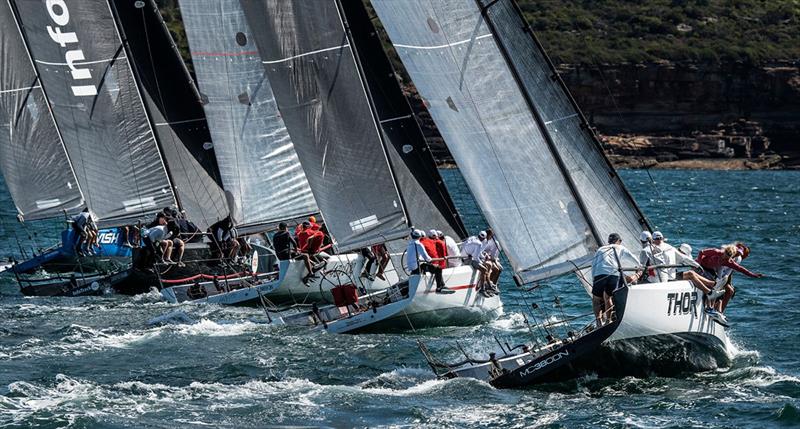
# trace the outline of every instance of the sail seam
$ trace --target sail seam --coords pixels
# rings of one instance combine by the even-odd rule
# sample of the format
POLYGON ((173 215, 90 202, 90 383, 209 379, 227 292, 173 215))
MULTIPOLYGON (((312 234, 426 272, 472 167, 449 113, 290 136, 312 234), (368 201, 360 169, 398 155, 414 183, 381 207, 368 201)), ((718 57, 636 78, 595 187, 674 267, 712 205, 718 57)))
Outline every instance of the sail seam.
POLYGON ((337 50, 350 47, 350 43, 347 43, 342 45, 321 49, 300 54, 276 60, 262 61, 263 64, 276 64, 307 56, 330 51, 337 50))
POLYGON ((395 47, 410 49, 433 50, 453 47, 464 44, 469 43, 474 41, 492 37, 492 33, 479 36, 459 41, 445 44, 441 45, 430 46, 416 45, 394 44, 395 47))

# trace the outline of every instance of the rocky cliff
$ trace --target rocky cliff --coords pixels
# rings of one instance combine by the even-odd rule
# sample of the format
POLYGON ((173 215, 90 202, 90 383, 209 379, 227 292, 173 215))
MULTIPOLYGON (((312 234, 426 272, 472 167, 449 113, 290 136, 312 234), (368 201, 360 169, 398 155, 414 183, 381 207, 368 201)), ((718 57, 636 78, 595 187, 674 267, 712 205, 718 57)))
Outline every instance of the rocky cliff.
POLYGON ((637 162, 624 162, 624 157, 649 158, 657 162, 669 162, 688 159, 739 158, 767 158, 769 162, 757 162, 749 168, 764 166, 771 168, 781 164, 797 165, 800 160, 800 61, 783 62, 760 66, 737 63, 722 65, 679 64, 664 61, 656 63, 590 66, 586 65, 562 65, 559 71, 589 120, 605 138, 617 161, 629 166, 637 162))

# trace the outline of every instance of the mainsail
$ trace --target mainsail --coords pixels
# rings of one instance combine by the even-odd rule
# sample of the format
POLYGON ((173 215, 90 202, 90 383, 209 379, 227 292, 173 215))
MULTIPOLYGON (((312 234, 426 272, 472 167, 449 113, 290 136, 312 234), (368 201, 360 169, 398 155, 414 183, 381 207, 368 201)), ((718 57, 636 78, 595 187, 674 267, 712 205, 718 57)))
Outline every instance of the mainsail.
POLYGON ((280 221, 301 218, 319 212, 291 140, 278 110, 273 93, 239 1, 235 0, 180 0, 181 14, 191 50, 192 61, 202 96, 225 191, 231 203, 233 217, 240 231, 259 228, 269 228, 280 221))
POLYGON ((9 3, 4 0, 0 2, 0 56, 0 167, 19 214, 29 220, 58 216, 63 211, 72 212, 77 210, 84 201, 50 111, 43 91, 24 44, 21 33, 9 3))
POLYGON ((494 229, 520 281, 529 282, 573 271, 586 265, 595 249, 611 231, 621 233, 626 242, 636 242, 637 233, 646 223, 614 171, 607 162, 564 87, 552 78, 555 74, 540 47, 536 45, 511 0, 480 1, 472 0, 373 0, 372 4, 438 127, 485 216, 494 229))
POLYGON ((65 145, 86 202, 97 216, 101 225, 119 225, 133 222, 145 215, 177 203, 140 95, 119 33, 109 5, 106 1, 51 0, 45 1, 14 1, 27 43, 65 145))
POLYGON ((143 96, 180 205, 190 219, 203 229, 228 215, 228 207, 221 186, 214 148, 210 147, 211 138, 200 100, 178 51, 165 27, 157 7, 153 1, 113 0, 113 6, 127 42, 136 77, 139 81, 143 96))
POLYGON ((395 178, 404 200, 414 202, 406 205, 411 224, 424 229, 440 229, 449 236, 466 238, 466 230, 462 222, 439 173, 432 154, 414 113, 402 90, 363 2, 357 1, 343 1, 341 6, 352 34, 353 43, 358 53, 383 133, 390 147, 387 151, 395 173, 395 178))
POLYGON ((378 126, 336 2, 332 0, 242 0, 242 4, 281 113, 328 229, 336 239, 340 250, 349 250, 407 235, 407 223, 402 202, 394 182, 378 126))

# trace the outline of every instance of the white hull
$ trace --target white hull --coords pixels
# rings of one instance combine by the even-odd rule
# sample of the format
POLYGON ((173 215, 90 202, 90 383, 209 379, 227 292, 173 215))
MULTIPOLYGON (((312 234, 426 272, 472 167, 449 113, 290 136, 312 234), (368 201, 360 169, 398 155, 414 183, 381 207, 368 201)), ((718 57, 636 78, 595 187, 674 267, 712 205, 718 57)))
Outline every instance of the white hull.
POLYGON ((707 315, 704 310, 703 294, 687 281, 675 281, 662 283, 633 285, 629 287, 624 313, 618 327, 605 342, 602 353, 610 353, 611 359, 624 367, 630 364, 645 370, 664 374, 679 373, 683 371, 709 370, 730 364, 729 340, 726 329, 707 315))
POLYGON ((374 328, 389 329, 404 329, 440 326, 465 325, 472 325, 494 320, 502 314, 502 303, 499 296, 486 297, 477 291, 477 275, 475 270, 468 266, 462 266, 443 270, 443 278, 447 287, 456 292, 452 294, 442 294, 436 293, 436 284, 434 278, 431 274, 409 276, 409 289, 415 291, 411 301, 406 307, 393 316, 375 325, 374 328))
POLYGON ((727 334, 725 328, 715 322, 704 313, 704 305, 701 292, 694 288, 689 281, 676 281, 662 283, 630 285, 625 311, 620 325, 608 340, 610 342, 641 337, 669 334, 692 334, 715 337, 723 344, 727 343, 727 334))
POLYGON ((365 258, 358 254, 350 253, 330 256, 324 269, 317 273, 317 278, 312 280, 306 285, 302 280, 307 273, 304 262, 296 260, 279 262, 279 286, 266 297, 275 304, 299 304, 316 302, 321 303, 334 303, 330 290, 339 284, 352 283, 368 292, 376 291, 385 289, 400 281, 390 261, 385 270, 386 281, 377 278, 373 281, 359 277, 364 265, 365 258))

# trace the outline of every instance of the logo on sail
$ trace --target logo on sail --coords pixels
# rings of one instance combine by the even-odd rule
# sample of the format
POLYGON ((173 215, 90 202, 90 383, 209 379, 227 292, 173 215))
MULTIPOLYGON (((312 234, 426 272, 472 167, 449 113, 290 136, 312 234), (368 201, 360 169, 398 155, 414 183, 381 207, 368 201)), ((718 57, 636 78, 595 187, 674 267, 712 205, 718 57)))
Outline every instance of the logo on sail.
MULTIPOLYGON (((46 5, 49 16, 57 26, 47 26, 47 30, 51 39, 63 48, 67 48, 67 45, 78 44, 78 38, 76 32, 67 32, 63 31, 63 27, 68 26, 70 19, 69 11, 65 0, 46 0, 46 5)), ((85 60, 83 49, 71 49, 66 52, 65 57, 66 64, 70 69, 72 79, 78 81, 80 80, 91 79, 91 71, 87 68, 80 68, 74 63, 85 60)), ((97 94, 97 87, 93 85, 75 85, 71 86, 72 91, 75 96, 93 96, 97 94)))

